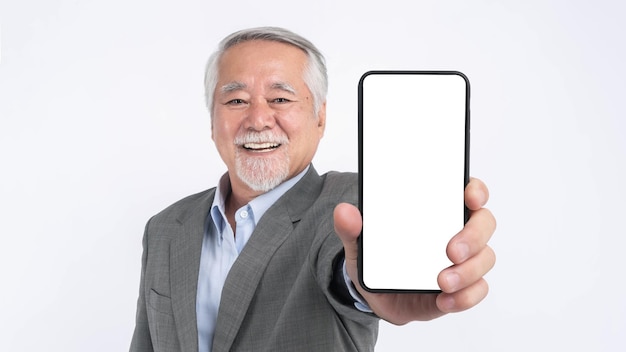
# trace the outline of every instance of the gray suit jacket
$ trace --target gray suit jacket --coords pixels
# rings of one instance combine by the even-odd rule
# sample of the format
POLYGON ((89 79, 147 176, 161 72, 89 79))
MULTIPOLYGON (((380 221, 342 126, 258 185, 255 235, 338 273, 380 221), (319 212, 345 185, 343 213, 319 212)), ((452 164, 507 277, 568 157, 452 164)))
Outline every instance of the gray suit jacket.
MULTIPOLYGON (((342 245, 334 232, 332 215, 335 205, 341 202, 357 203, 358 187, 356 174, 332 172, 321 176, 311 166, 306 175, 271 207, 260 220, 251 237, 228 274, 222 293, 213 345, 213 352, 232 351, 372 351, 377 337, 378 317, 360 312, 342 298, 342 287, 334 272, 334 261, 342 255, 342 245)), ((143 242, 142 270, 135 328, 130 350, 134 352, 145 351, 198 351, 198 340, 196 318, 196 295, 201 248, 206 217, 216 189, 210 189, 177 202, 153 217, 146 226, 143 242)))

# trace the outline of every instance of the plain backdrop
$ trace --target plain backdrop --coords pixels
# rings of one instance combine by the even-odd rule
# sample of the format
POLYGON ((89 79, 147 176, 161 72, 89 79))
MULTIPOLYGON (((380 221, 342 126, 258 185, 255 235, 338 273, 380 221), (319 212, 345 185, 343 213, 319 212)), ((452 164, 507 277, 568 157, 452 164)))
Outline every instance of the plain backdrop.
MULTIPOLYGON (((204 107, 202 82, 205 61, 222 37, 241 28, 264 25, 284 26, 310 38, 327 56, 330 80, 327 132, 314 162, 318 170, 357 171, 357 79, 371 69, 450 69, 465 72, 472 84, 471 174, 486 181, 492 193, 489 205, 499 222, 492 244, 498 255, 497 265, 489 275, 490 295, 476 308, 429 322, 416 322, 400 327, 382 323, 376 351, 626 351, 625 213, 626 135, 625 115, 626 7, 622 1, 477 1, 296 1, 120 0, 1 0, 0 11, 0 351, 127 351, 132 332, 139 281, 142 232, 147 218, 178 199, 213 186, 225 169, 210 139, 209 116, 204 107)), ((403 128, 402 119, 391 115, 383 123, 403 128)))

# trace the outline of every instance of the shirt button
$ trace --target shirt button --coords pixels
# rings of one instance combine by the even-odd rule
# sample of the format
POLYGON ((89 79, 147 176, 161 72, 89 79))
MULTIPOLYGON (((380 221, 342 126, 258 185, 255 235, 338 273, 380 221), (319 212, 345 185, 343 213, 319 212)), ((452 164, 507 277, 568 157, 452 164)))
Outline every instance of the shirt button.
POLYGON ((248 217, 248 212, 244 210, 240 213, 241 218, 245 218, 244 219, 248 217))

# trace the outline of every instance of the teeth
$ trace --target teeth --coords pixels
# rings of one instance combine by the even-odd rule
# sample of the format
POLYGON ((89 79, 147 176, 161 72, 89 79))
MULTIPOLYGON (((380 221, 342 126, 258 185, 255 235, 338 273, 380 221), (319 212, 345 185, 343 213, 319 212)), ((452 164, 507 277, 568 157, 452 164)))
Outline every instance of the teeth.
POLYGON ((247 149, 265 149, 276 148, 280 145, 277 143, 273 143, 267 142, 265 143, 247 143, 242 146, 247 149))

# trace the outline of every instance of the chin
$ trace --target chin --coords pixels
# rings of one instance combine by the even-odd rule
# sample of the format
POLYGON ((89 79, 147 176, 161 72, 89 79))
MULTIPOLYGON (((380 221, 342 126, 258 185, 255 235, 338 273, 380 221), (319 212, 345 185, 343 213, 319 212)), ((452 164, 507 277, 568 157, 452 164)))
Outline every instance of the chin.
POLYGON ((272 190, 286 180, 289 174, 289 165, 288 160, 283 159, 265 158, 251 158, 237 158, 236 163, 236 172, 238 177, 249 187, 253 190, 259 192, 266 192, 272 190))

